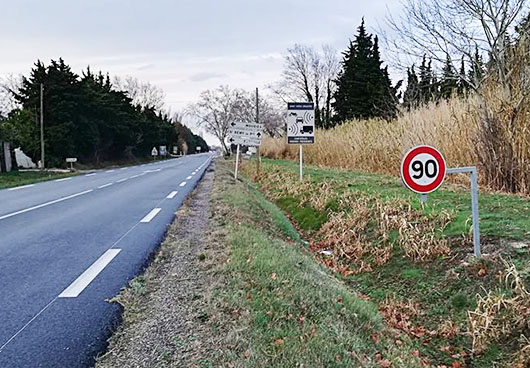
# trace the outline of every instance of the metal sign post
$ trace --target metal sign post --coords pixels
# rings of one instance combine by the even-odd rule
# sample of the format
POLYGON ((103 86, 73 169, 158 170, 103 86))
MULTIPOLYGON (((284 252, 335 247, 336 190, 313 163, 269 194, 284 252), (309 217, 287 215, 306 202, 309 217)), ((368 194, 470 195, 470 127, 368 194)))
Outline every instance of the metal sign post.
POLYGON ((315 140, 315 110, 314 103, 288 103, 287 110, 287 138, 288 144, 299 144, 299 158, 300 162, 299 173, 300 181, 303 181, 303 149, 302 145, 307 144, 314 144, 315 140))
POLYGON ((299 178, 301 182, 303 179, 303 146, 301 145, 299 145, 299 178))
POLYGON ((480 238, 477 171, 476 167, 446 168, 445 160, 442 154, 436 149, 432 147, 423 145, 415 147, 408 151, 404 157, 401 164, 401 176, 404 184, 411 190, 421 195, 421 203, 427 203, 427 194, 436 190, 442 185, 446 174, 453 174, 470 173, 472 205, 474 256, 481 257, 480 238))
POLYGON ((470 180, 472 207, 472 220, 473 232, 474 254, 477 258, 481 256, 480 237, 479 214, 478 193, 478 186, 477 169, 473 166, 474 167, 451 168, 446 170, 448 174, 452 174, 471 173, 470 180))
POLYGON ((237 144, 236 159, 235 170, 234 177, 237 182, 238 176, 238 172, 239 160, 240 148, 240 144, 237 144))

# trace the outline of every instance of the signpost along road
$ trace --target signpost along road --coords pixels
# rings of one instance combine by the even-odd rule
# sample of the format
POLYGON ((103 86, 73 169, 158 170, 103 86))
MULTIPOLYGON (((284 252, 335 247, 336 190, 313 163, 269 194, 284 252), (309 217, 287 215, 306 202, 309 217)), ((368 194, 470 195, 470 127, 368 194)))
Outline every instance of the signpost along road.
POLYGON ((403 182, 410 190, 423 195, 430 193, 438 189, 442 184, 445 178, 446 172, 446 165, 445 160, 440 152, 432 147, 423 145, 412 148, 404 157, 401 166, 401 174, 403 182))
POLYGON ((240 145, 250 146, 254 146, 259 147, 261 144, 261 139, 263 134, 264 126, 263 124, 252 123, 238 122, 232 122, 228 132, 229 136, 229 143, 237 145, 236 159, 236 163, 234 176, 237 181, 239 161, 240 145))
POLYGON ((315 118, 314 103, 310 102, 311 103, 288 103, 287 110, 287 134, 288 144, 299 144, 299 172, 300 182, 303 178, 303 151, 302 144, 314 144, 315 140, 315 118))
POLYGON ((232 122, 228 132, 229 136, 229 142, 232 144, 237 144, 249 146, 257 146, 261 145, 261 140, 263 133, 264 128, 263 124, 250 123, 236 122, 232 122))
POLYGON ((421 194, 421 199, 424 204, 427 200, 427 194, 436 190, 443 184, 446 174, 454 174, 471 173, 471 179, 472 215, 474 253, 476 257, 480 257, 481 253, 480 242, 479 212, 478 199, 478 188, 477 171, 476 167, 446 168, 446 163, 442 154, 436 149, 430 146, 421 145, 413 148, 406 153, 401 164, 401 176, 404 183, 409 189, 417 193, 421 194))

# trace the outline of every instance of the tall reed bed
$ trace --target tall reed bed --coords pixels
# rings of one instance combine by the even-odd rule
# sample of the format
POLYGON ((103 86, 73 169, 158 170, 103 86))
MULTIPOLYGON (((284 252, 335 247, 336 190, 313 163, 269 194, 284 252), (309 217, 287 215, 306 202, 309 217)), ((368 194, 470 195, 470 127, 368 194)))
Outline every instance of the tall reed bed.
MULTIPOLYGON (((351 121, 330 130, 316 130, 316 144, 304 146, 304 161, 311 164, 343 168, 383 174, 398 175, 401 159, 407 150, 418 144, 427 144, 438 148, 443 152, 449 166, 477 165, 477 157, 475 148, 477 132, 477 119, 472 117, 475 102, 458 99, 451 100, 429 105, 410 112, 403 113, 400 118, 394 121, 377 120, 351 121)), ((261 150, 264 155, 271 158, 298 159, 298 147, 294 145, 287 145, 285 138, 266 138, 261 150)))

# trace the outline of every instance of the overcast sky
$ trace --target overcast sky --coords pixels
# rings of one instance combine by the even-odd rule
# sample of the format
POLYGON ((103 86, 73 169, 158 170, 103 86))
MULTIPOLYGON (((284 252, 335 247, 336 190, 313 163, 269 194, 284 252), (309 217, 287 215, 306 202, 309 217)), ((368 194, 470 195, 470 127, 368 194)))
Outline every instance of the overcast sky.
POLYGON ((368 28, 372 32, 382 24, 388 11, 399 11, 399 0, 88 0, 0 0, 0 76, 10 74, 28 74, 34 62, 39 59, 45 62, 61 57, 78 73, 88 65, 93 69, 121 76, 130 75, 160 86, 166 93, 166 103, 174 110, 181 110, 188 104, 195 101, 202 90, 214 88, 222 84, 251 90, 257 87, 262 89, 280 78, 286 49, 296 43, 317 46, 328 43, 340 51, 344 50, 364 15, 368 28))

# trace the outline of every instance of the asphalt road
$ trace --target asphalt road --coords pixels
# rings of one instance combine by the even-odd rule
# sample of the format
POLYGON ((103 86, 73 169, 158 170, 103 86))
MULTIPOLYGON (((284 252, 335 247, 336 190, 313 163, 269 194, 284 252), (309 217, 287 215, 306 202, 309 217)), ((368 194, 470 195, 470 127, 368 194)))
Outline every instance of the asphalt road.
POLYGON ((208 153, 161 162, 119 169, 98 171, 85 175, 0 191, 0 367, 83 367, 93 365, 95 356, 105 348, 107 339, 121 317, 119 305, 105 301, 116 295, 127 282, 140 273, 160 243, 175 213, 203 175, 212 158, 208 153))

